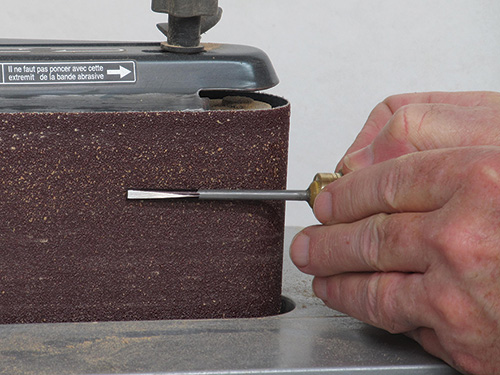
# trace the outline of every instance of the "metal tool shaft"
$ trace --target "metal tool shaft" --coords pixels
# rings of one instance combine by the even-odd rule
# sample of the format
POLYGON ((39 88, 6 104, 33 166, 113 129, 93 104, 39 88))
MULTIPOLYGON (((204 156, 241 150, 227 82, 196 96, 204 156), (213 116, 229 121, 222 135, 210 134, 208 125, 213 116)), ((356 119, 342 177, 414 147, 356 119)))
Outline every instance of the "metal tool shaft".
POLYGON ((312 208, 315 200, 324 187, 341 177, 342 173, 317 173, 307 190, 230 190, 226 189, 222 190, 211 190, 183 191, 159 191, 137 190, 128 190, 127 195, 127 199, 183 199, 218 200, 268 200, 307 201, 312 208))
POLYGON ((198 190, 199 199, 208 200, 282 200, 305 201, 309 200, 309 195, 308 191, 294 190, 281 190, 283 191, 275 190, 198 190))
POLYGON ((289 190, 209 190, 187 191, 157 191, 135 190, 129 190, 127 194, 127 199, 184 199, 217 200, 283 200, 306 201, 309 199, 309 191, 289 190))

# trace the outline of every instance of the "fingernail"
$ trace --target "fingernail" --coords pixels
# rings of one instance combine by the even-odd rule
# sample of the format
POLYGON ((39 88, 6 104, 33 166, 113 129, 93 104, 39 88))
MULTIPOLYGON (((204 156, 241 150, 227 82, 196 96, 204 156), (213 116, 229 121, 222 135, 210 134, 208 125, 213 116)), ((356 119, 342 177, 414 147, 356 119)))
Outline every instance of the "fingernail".
POLYGON ((332 220, 333 216, 333 198, 331 193, 327 191, 322 191, 317 197, 314 204, 314 212, 317 219, 322 223, 326 223, 332 220))
POLYGON ((373 164, 374 159, 373 150, 371 144, 355 152, 349 154, 344 157, 343 162, 344 166, 346 170, 351 171, 357 170, 368 166, 373 164))
POLYGON ((307 235, 303 233, 299 233, 292 242, 290 249, 290 256, 293 262, 297 267, 301 268, 306 267, 309 263, 309 247, 310 239, 307 235))
POLYGON ((313 282, 313 290, 316 296, 320 299, 324 301, 328 299, 327 286, 327 280, 323 278, 315 278, 313 282))

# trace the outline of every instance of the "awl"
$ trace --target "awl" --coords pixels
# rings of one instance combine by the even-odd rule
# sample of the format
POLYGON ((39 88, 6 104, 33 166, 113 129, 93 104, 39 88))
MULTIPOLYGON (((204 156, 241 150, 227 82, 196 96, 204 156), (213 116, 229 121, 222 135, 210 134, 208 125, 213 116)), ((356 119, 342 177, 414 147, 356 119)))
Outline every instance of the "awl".
POLYGON ((212 190, 180 191, 154 190, 127 190, 127 199, 138 200, 167 199, 184 199, 217 200, 280 200, 307 201, 312 208, 315 200, 324 187, 341 177, 342 173, 317 173, 307 190, 229 190, 225 189, 219 190, 212 190))

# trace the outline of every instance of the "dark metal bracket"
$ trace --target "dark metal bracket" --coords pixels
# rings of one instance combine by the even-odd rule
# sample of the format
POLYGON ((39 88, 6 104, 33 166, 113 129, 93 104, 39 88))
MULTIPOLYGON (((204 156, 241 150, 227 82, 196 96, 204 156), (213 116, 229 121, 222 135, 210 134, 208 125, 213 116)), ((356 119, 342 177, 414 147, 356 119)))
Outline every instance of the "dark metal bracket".
POLYGON ((156 12, 169 14, 168 23, 161 23, 157 25, 158 29, 167 37, 167 41, 162 43, 162 49, 170 52, 183 53, 198 53, 204 51, 204 47, 201 43, 201 35, 216 25, 222 17, 222 10, 218 5, 218 0, 152 0, 152 10, 156 12))

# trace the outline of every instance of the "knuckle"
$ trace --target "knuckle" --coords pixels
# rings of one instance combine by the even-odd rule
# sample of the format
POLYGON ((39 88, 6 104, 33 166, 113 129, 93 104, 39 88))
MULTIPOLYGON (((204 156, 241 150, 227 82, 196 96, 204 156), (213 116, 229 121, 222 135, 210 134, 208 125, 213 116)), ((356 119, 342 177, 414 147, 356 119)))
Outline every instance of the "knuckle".
POLYGON ((466 182, 454 199, 448 206, 435 212, 434 220, 429 220, 426 230, 431 244, 441 255, 448 265, 452 266, 456 271, 473 271, 476 266, 497 257, 497 244, 500 237, 500 197, 498 193, 500 186, 500 163, 496 161, 482 161, 473 164, 466 182))
POLYGON ((423 104, 410 104, 401 107, 395 112, 391 120, 387 125, 387 129, 395 140, 405 140, 409 138, 415 130, 420 129, 428 114, 435 111, 437 107, 435 105, 423 104))
POLYGON ((379 105, 383 105, 387 107, 393 115, 400 107, 401 107, 405 105, 411 101, 411 94, 398 94, 394 95, 391 95, 385 98, 379 105))
POLYGON ((476 234, 471 232, 470 218, 460 215, 461 216, 448 217, 443 221, 441 225, 428 228, 429 238, 433 246, 438 252, 448 265, 453 265, 456 267, 461 265, 467 267, 468 260, 474 251, 477 245, 476 234))
POLYGON ((427 285, 426 291, 429 298, 429 304, 432 308, 435 314, 441 321, 446 322, 446 329, 450 332, 460 332, 465 329, 471 322, 470 310, 465 308, 467 302, 457 289, 451 288, 446 285, 442 285, 438 288, 434 285, 427 285))
POLYGON ((416 235, 420 235, 420 229, 415 229, 415 226, 421 226, 414 218, 412 222, 408 221, 402 221, 398 215, 393 215, 382 213, 370 217, 365 225, 364 232, 358 237, 363 241, 360 246, 362 259, 372 270, 384 272, 403 271, 401 263, 396 260, 401 258, 403 253, 401 249, 409 249, 415 246, 414 240, 416 235))
POLYGON ((391 119, 387 124, 385 128, 386 135, 389 141, 400 143, 406 138, 409 132, 409 124, 410 118, 409 118, 411 111, 411 106, 407 105, 397 109, 391 119))
POLYGON ((369 277, 367 283, 365 303, 367 310, 368 323, 372 324, 376 326, 381 326, 379 306, 380 306, 379 300, 381 291, 380 290, 380 274, 374 274, 369 277))
POLYGON ((392 103, 396 100, 400 98, 402 94, 397 94, 395 95, 391 95, 385 98, 380 104, 383 104, 389 107, 390 108, 392 107, 392 103))
POLYGON ((380 193, 380 198, 382 201, 383 206, 388 208, 392 212, 397 212, 398 202, 401 189, 402 180, 401 177, 402 169, 400 160, 396 159, 394 162, 392 167, 385 170, 385 176, 379 179, 377 188, 380 193))
POLYGON ((392 333, 399 333, 403 332, 407 329, 401 326, 396 322, 395 317, 398 313, 398 308, 396 300, 394 296, 397 289, 397 281, 392 277, 388 277, 383 273, 373 273, 368 279, 366 300, 367 316, 370 324, 380 327, 392 333))
POLYGON ((363 227, 361 236, 359 236, 361 242, 360 246, 361 250, 361 256, 363 261, 370 269, 378 271, 385 271, 382 258, 381 250, 383 247, 382 245, 385 240, 385 226, 388 216, 387 214, 378 214, 367 219, 363 227))
MULTIPOLYGON (((394 114, 383 130, 384 140, 379 146, 381 148, 390 144, 392 149, 397 151, 401 155, 428 149, 435 148, 433 137, 428 136, 428 132, 424 129, 434 121, 435 116, 439 114, 441 110, 440 105, 430 104, 409 104, 399 108, 394 114)), ((378 152, 384 152, 380 148, 378 152)))
POLYGON ((467 180, 468 185, 475 189, 477 189, 481 192, 483 192, 489 196, 494 197, 498 196, 498 191, 500 187, 500 164, 498 151, 493 154, 495 155, 488 155, 484 158, 474 161, 469 169, 469 177, 467 180))
POLYGON ((474 282, 478 282, 479 277, 484 278, 487 272, 493 271, 493 269, 498 263, 498 232, 498 221, 493 227, 491 223, 485 223, 483 218, 476 219, 464 215, 456 217, 447 217, 444 224, 428 229, 430 246, 435 249, 434 253, 436 258, 436 262, 433 268, 436 272, 444 271, 448 272, 450 276, 458 280, 474 282))

